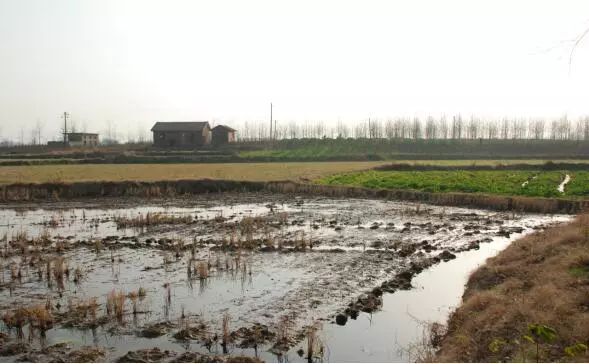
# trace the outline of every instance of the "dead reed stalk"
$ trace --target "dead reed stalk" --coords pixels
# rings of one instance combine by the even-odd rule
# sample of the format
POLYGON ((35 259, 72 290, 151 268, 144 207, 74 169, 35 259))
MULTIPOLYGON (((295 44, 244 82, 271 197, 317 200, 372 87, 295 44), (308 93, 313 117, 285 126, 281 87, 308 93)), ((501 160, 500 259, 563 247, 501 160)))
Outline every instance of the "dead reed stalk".
POLYGON ((222 319, 222 344, 223 352, 226 354, 228 351, 228 347, 230 340, 230 315, 226 312, 225 312, 222 319))

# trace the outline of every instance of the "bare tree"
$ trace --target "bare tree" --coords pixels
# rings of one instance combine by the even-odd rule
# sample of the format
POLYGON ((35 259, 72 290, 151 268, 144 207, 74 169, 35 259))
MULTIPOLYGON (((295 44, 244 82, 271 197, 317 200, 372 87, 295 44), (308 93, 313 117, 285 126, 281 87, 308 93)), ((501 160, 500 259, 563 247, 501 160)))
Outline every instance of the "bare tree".
POLYGON ((426 120, 425 133, 425 138, 429 140, 432 140, 436 138, 436 130, 437 126, 433 117, 432 116, 428 116, 426 120))
POLYGON ((458 115, 453 117, 452 128, 452 139, 458 139, 458 140, 462 139, 463 127, 463 121, 461 116, 460 114, 458 115))
POLYGON ((439 123, 439 133, 440 133, 439 137, 442 139, 448 139, 449 134, 449 130, 447 121, 445 115, 444 115, 440 118, 439 123))
POLYGON ((476 139, 478 138, 479 126, 479 122, 475 117, 471 115, 471 116, 467 130, 467 139, 476 139))
POLYGON ((393 121, 394 120, 388 119, 385 124, 385 135, 387 139, 391 140, 395 138, 396 137, 395 132, 395 125, 393 121))
POLYGON ((422 138, 421 123, 421 122, 418 117, 414 117, 413 122, 411 128, 411 137, 414 139, 418 139, 422 138))
POLYGON ((349 136, 349 130, 346 124, 338 120, 336 128, 336 133, 338 138, 348 138, 349 136))
POLYGON ((499 136, 499 126, 497 121, 495 120, 489 122, 488 135, 489 139, 497 139, 499 136))

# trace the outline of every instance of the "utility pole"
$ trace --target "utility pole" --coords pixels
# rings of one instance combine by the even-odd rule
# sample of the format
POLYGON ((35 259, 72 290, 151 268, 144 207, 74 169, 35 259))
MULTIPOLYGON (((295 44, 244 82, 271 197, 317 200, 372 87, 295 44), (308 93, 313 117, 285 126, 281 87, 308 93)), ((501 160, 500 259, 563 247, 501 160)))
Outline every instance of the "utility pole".
POLYGON ((272 139, 272 130, 273 128, 272 129, 273 123, 273 115, 272 117, 273 106, 271 102, 270 105, 270 139, 272 139))
POLYGON ((64 123, 63 140, 64 147, 67 146, 67 119, 69 115, 67 112, 64 112, 63 115, 64 123))

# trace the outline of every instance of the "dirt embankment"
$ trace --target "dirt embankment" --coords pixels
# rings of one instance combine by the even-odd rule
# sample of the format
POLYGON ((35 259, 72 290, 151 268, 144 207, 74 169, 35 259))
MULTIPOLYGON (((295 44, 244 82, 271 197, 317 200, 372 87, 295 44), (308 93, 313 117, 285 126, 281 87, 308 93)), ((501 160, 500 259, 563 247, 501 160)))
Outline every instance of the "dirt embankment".
POLYGON ((566 361, 585 362, 589 361, 589 271, 589 216, 581 215, 571 223, 527 236, 514 242, 506 249, 472 274, 468 281, 462 305, 450 316, 447 333, 440 345, 436 360, 444 362, 500 362, 545 361, 553 362, 566 361))
POLYGON ((464 193, 436 193, 411 190, 389 189, 373 189, 357 187, 319 185, 286 181, 264 182, 221 180, 202 179, 198 180, 184 180, 145 182, 128 181, 116 182, 81 182, 71 183, 15 184, 0 186, 0 202, 12 202, 46 200, 57 200, 83 198, 112 197, 169 197, 196 194, 226 192, 256 192, 261 191, 352 198, 372 198, 421 202, 436 205, 468 207, 505 211, 544 213, 577 213, 589 209, 589 201, 551 198, 542 198, 464 193))

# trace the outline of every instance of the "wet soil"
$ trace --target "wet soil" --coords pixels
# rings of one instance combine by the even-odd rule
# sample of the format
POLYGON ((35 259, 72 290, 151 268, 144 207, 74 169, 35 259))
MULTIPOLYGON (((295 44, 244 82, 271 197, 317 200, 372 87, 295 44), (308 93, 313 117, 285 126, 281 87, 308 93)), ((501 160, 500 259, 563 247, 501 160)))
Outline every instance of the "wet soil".
POLYGON ((180 200, 111 199, 58 202, 36 205, 3 205, 0 215, 1 278, 0 311, 3 315, 0 342, 0 361, 228 361, 253 359, 301 361, 322 359, 329 344, 316 338, 321 327, 338 328, 363 315, 378 312, 389 294, 414 289, 413 278, 422 272, 497 241, 508 241, 519 235, 569 218, 564 216, 520 215, 479 210, 377 200, 296 197, 277 194, 223 194, 196 196, 180 200))

